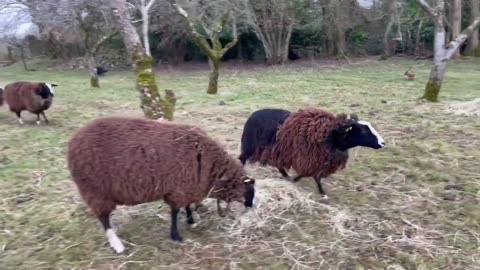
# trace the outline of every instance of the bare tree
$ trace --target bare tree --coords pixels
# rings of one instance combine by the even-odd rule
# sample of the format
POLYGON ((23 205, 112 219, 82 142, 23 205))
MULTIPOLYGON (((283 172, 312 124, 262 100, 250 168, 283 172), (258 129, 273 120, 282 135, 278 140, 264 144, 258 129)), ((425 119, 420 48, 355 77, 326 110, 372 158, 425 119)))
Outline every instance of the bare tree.
POLYGON ((116 29, 111 21, 109 7, 100 2, 92 2, 86 1, 78 4, 75 9, 75 18, 81 33, 83 44, 85 48, 85 57, 87 61, 90 75, 90 86, 98 88, 100 87, 97 69, 97 63, 96 59, 98 50, 110 39, 118 33, 118 30, 116 29))
POLYGON ((247 21, 262 44, 264 50, 267 63, 272 64, 281 64, 286 62, 288 58, 288 52, 290 41, 294 26, 297 21, 296 14, 296 5, 298 4, 296 0, 249 0, 248 3, 247 21))
POLYGON ((386 13, 388 16, 388 21, 384 35, 383 41, 384 45, 384 52, 383 59, 390 57, 395 49, 392 45, 397 43, 403 39, 402 36, 400 16, 400 13, 397 1, 395 0, 386 0, 386 13), (392 42, 390 37, 392 30, 395 25, 397 29, 397 35, 394 40, 396 42, 392 42))
MULTIPOLYGON (((452 40, 459 35, 461 31, 462 15, 462 0, 453 0, 452 11, 452 21, 451 19, 452 25, 452 40)), ((457 49, 453 56, 453 58, 458 58, 460 55, 460 51, 458 50, 457 49)))
POLYGON ((146 117, 150 119, 165 119, 172 120, 174 111, 175 101, 175 96, 173 92, 169 90, 165 91, 165 98, 160 97, 156 83, 155 76, 153 69, 153 60, 151 56, 147 55, 137 32, 130 19, 130 15, 127 8, 127 4, 126 0, 111 0, 110 4, 116 24, 122 36, 126 48, 131 58, 133 67, 136 77, 136 88, 140 95, 141 102, 141 106, 146 117))
POLYGON ((168 1, 159 1, 152 7, 151 14, 151 20, 150 27, 151 31, 159 37, 160 41, 155 46, 157 48, 169 53, 163 54, 168 63, 176 65, 183 61, 185 54, 188 39, 184 37, 191 35, 185 26, 184 19, 168 1))
MULTIPOLYGON (((470 37, 467 44, 467 48, 466 50, 468 54, 474 54, 478 56, 480 56, 479 43, 479 31, 477 30, 473 32, 473 33, 470 37)), ((471 0, 471 6, 470 23, 474 23, 475 18, 480 17, 480 0, 471 0)))
POLYGON ((452 58, 454 54, 470 35, 480 27, 480 17, 476 17, 470 25, 461 33, 453 39, 450 43, 446 44, 445 19, 445 0, 436 0, 436 5, 432 7, 424 0, 416 0, 417 2, 431 18, 434 24, 434 58, 429 80, 426 86, 423 98, 429 101, 434 102, 438 101, 439 94, 443 81, 448 61, 452 58))
MULTIPOLYGON (((184 19, 187 25, 189 31, 197 45, 208 58, 210 67, 209 84, 207 90, 207 94, 216 94, 218 91, 218 81, 219 77, 220 61, 227 51, 231 49, 238 41, 237 27, 235 17, 232 18, 231 14, 231 10, 227 9, 221 17, 209 27, 205 21, 199 20, 191 16, 178 4, 173 4, 177 11, 184 19), (233 40, 223 46, 220 40, 220 35, 225 29, 228 22, 232 21, 232 26, 233 40), (205 34, 204 36, 198 31, 195 21, 200 21, 199 25, 205 34)), ((208 11, 212 10, 206 9, 208 11)))

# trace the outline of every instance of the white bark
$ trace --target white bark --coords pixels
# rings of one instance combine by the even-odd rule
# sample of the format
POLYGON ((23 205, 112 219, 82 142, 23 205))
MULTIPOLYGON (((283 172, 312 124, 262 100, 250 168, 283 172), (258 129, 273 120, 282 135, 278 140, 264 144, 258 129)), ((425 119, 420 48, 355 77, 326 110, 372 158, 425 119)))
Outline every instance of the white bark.
POLYGON ((434 58, 429 80, 426 87, 424 97, 425 98, 430 101, 438 101, 438 94, 441 88, 448 62, 470 35, 480 27, 480 17, 475 18, 470 26, 469 26, 453 40, 447 45, 446 43, 445 20, 445 0, 437 0, 437 6, 433 8, 424 0, 417 0, 417 3, 429 14, 433 21, 435 29, 434 42, 434 58))
POLYGON ((146 5, 145 0, 141 0, 139 8, 142 18, 142 28, 143 44, 147 55, 151 56, 151 51, 149 41, 149 35, 148 37, 149 31, 149 13, 150 9, 154 3, 156 1, 154 0, 150 0, 146 5))

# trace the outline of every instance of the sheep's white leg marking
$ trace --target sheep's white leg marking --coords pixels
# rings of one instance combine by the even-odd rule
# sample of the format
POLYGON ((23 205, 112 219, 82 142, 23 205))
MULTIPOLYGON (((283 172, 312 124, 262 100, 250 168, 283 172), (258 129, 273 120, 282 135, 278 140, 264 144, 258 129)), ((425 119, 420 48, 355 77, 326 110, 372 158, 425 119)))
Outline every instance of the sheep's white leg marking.
POLYGON ((40 121, 37 120, 36 123, 38 125, 40 125, 40 121))
POLYGON ((364 125, 368 126, 373 135, 376 136, 377 140, 378 140, 378 144, 383 146, 385 143, 384 139, 381 137, 379 133, 375 130, 371 124, 371 123, 363 121, 358 121, 358 123, 364 125))
POLYGON ((23 119, 22 118, 18 118, 18 123, 22 125, 24 124, 23 119))
POLYGON ((118 236, 115 233, 112 229, 107 229, 106 231, 106 235, 108 239, 110 246, 118 253, 122 253, 125 249, 125 248, 118 236))

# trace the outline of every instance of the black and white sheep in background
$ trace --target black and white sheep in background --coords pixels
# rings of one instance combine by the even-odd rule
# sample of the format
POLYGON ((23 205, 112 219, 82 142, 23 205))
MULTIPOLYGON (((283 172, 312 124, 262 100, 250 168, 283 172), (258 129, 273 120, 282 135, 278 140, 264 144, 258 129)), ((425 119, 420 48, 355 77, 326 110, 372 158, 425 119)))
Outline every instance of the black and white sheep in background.
POLYGON ((79 130, 68 143, 67 161, 71 175, 83 199, 103 225, 110 245, 118 254, 124 250, 122 242, 111 228, 109 215, 119 205, 134 205, 163 199, 171 207, 171 222, 170 237, 175 241, 182 241, 177 229, 177 216, 181 208, 187 208, 187 223, 194 223, 189 205, 200 203, 206 196, 229 203, 236 201, 242 202, 247 207, 252 207, 255 193, 253 180, 247 177, 243 167, 237 159, 232 157, 216 142, 207 136, 205 132, 192 126, 150 120, 114 117, 96 120, 79 130))
POLYGON ((321 185, 321 179, 326 177, 345 167, 348 159, 348 150, 357 146, 361 146, 376 149, 382 148, 386 145, 383 139, 370 123, 363 121, 359 121, 357 116, 344 114, 336 115, 320 109, 309 108, 293 113, 289 111, 280 109, 264 109, 256 111, 246 121, 241 139, 241 153, 239 157, 242 164, 258 162, 262 165, 269 165, 277 168, 285 178, 290 178, 286 171, 292 168, 299 175, 293 179, 295 183, 303 177, 313 177, 317 184, 320 194, 328 199, 321 185))
POLYGON ((40 115, 42 115, 46 123, 49 122, 44 112, 52 105, 54 94, 54 87, 59 85, 41 82, 37 83, 18 81, 7 85, 4 90, 4 101, 8 104, 10 111, 14 112, 17 116, 17 119, 20 124, 23 124, 23 120, 20 113, 25 110, 37 115, 37 119, 36 123, 40 125, 40 115))

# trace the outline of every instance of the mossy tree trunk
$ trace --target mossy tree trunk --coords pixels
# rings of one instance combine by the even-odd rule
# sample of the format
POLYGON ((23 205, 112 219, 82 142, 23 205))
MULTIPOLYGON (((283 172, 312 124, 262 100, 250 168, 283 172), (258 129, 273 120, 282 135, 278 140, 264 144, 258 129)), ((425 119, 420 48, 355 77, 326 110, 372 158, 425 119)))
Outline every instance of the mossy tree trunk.
POLYGON ((218 91, 219 67, 220 69, 220 59, 216 58, 210 58, 209 61, 210 70, 209 83, 207 91, 208 94, 216 94, 218 91))
POLYGON ((97 70, 96 60, 94 55, 93 55, 89 52, 88 54, 87 52, 88 63, 88 67, 90 74, 90 86, 96 88, 100 88, 98 75, 97 70))
POLYGON ((446 44, 445 19, 445 0, 437 0, 437 5, 433 8, 424 0, 417 0, 417 2, 431 18, 434 24, 434 59, 430 74, 429 81, 428 81, 422 98, 431 102, 437 102, 442 85, 448 62, 454 55, 462 44, 466 41, 469 36, 480 27, 480 17, 477 17, 466 29, 453 39, 450 43, 446 44))
POLYGON ((110 3, 117 26, 121 33, 126 48, 131 58, 136 80, 136 88, 140 95, 141 107, 144 112, 145 117, 151 119, 163 119, 172 120, 176 101, 174 93, 170 90, 165 90, 165 98, 160 97, 153 70, 153 60, 151 56, 147 55, 141 41, 139 36, 131 22, 127 8, 127 4, 126 0, 111 0, 110 3))
POLYGON ((233 20, 233 40, 231 41, 223 47, 220 41, 219 34, 224 30, 226 25, 230 18, 230 12, 226 12, 217 25, 216 29, 207 29, 203 24, 199 24, 203 27, 204 32, 207 34, 211 44, 208 42, 206 37, 197 32, 196 27, 194 23, 194 19, 190 18, 187 12, 177 4, 172 4, 176 9, 179 14, 183 17, 187 25, 189 31, 192 36, 195 43, 208 58, 210 69, 209 84, 207 90, 208 94, 218 94, 218 83, 220 66, 221 60, 225 53, 233 47, 237 43, 239 38, 237 33, 236 22, 237 21, 233 20))

